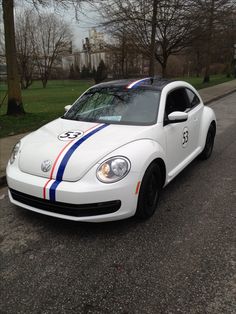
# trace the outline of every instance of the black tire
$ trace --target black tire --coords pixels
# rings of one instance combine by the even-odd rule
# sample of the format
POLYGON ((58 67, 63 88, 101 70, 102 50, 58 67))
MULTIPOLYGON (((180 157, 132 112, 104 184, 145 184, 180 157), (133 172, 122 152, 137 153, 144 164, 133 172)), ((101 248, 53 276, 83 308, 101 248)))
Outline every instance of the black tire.
POLYGON ((209 158, 211 155, 213 150, 215 135, 215 128, 213 124, 211 124, 208 131, 206 139, 205 146, 202 152, 199 156, 199 157, 201 160, 205 160, 209 158))
POLYGON ((157 163, 152 163, 147 169, 144 175, 141 185, 139 193, 138 203, 136 212, 135 216, 139 218, 146 219, 152 216, 156 210, 162 185, 161 182, 162 182, 161 177, 161 172, 160 168, 157 163))

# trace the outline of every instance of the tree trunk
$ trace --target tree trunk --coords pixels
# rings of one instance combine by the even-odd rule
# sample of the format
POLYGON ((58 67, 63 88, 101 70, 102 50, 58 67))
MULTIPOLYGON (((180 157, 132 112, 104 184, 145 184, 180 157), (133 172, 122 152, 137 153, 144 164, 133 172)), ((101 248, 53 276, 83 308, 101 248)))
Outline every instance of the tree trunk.
POLYGON ((122 35, 122 40, 121 55, 121 74, 122 78, 125 78, 125 63, 126 53, 125 48, 126 42, 125 37, 124 33, 125 34, 123 30, 122 35))
POLYGON ((196 55, 196 76, 199 77, 200 77, 200 52, 201 51, 197 50, 196 55))
POLYGON ((203 82, 204 83, 208 83, 210 80, 210 73, 209 75, 210 71, 210 56, 208 51, 207 55, 207 59, 205 71, 203 82))
POLYGON ((210 69, 212 50, 212 45, 213 27, 214 18, 215 8, 215 0, 213 0, 211 1, 210 14, 208 28, 207 48, 206 63, 205 72, 204 76, 203 83, 208 83, 210 80, 210 69))
POLYGON ((166 76, 166 69, 167 65, 168 64, 164 63, 160 66, 162 66, 162 77, 165 78, 166 76))
POLYGON ((149 68, 149 76, 153 77, 155 73, 155 68, 154 70, 155 63, 154 65, 155 59, 155 47, 156 49, 155 40, 156 35, 157 17, 157 6, 158 0, 153 0, 153 6, 152 23, 151 41, 150 50, 149 68))
POLYGON ((232 71, 232 61, 231 60, 227 62, 227 66, 226 77, 229 78, 231 77, 232 71))
POLYGON ((46 88, 47 82, 48 81, 47 78, 43 78, 42 81, 43 88, 46 88))
POLYGON ((203 83, 208 83, 210 80, 210 71, 211 55, 211 47, 212 35, 211 31, 212 31, 210 28, 209 33, 209 37, 207 43, 207 47, 206 62, 205 71, 203 81, 203 83))
POLYGON ((165 78, 166 78, 167 70, 167 66, 168 58, 169 56, 167 55, 169 54, 164 51, 163 54, 163 59, 161 63, 162 71, 162 77, 165 78))
POLYGON ((233 66, 234 66, 233 73, 235 79, 236 77, 236 63, 235 60, 233 66))
POLYGON ((3 14, 4 25, 5 37, 5 48, 6 54, 7 72, 8 94, 8 102, 7 115, 20 115, 25 113, 22 102, 21 90, 20 79, 18 71, 16 50, 15 41, 14 15, 13 9, 14 5, 13 0, 2 0, 3 14))

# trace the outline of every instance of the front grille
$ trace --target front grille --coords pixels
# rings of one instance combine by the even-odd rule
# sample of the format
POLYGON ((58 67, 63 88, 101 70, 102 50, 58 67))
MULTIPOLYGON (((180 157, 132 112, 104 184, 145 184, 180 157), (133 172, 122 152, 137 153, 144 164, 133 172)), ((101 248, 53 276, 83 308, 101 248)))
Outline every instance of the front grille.
POLYGON ((13 199, 23 204, 31 206, 45 211, 57 213, 65 215, 77 217, 94 216, 107 214, 117 212, 121 206, 121 201, 119 200, 98 203, 84 204, 79 205, 60 202, 54 202, 36 197, 11 189, 10 190, 13 199))

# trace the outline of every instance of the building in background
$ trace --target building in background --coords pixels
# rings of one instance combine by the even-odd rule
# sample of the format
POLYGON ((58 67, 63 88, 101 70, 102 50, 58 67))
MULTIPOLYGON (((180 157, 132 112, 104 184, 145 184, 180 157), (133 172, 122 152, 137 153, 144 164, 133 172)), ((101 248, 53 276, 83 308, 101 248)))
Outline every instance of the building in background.
POLYGON ((89 37, 86 37, 82 42, 82 46, 83 48, 81 53, 80 51, 80 63, 79 65, 81 69, 84 65, 85 66, 91 69, 97 69, 98 65, 102 59, 106 65, 107 61, 107 56, 108 52, 105 48, 106 46, 104 38, 104 34, 100 32, 97 32, 95 28, 92 28, 89 32, 89 37))
POLYGON ((99 63, 103 60, 107 68, 108 76, 112 78, 126 77, 128 74, 132 76, 146 75, 148 72, 148 61, 139 53, 133 50, 131 53, 127 53, 125 57, 122 58, 120 51, 115 46, 111 46, 106 43, 104 34, 98 31, 93 27, 89 32, 89 36, 85 38, 82 42, 82 51, 73 51, 73 53, 62 57, 62 66, 63 70, 69 72, 72 66, 75 68, 80 69, 80 71, 85 67, 91 71, 98 69, 99 63))
POLYGON ((72 65, 81 69, 84 67, 91 69, 95 69, 96 70, 101 60, 107 63, 107 52, 105 48, 104 34, 100 32, 97 32, 95 28, 94 28, 89 31, 89 37, 86 37, 82 42, 82 51, 73 51, 73 53, 62 57, 62 64, 63 70, 69 70, 72 65))

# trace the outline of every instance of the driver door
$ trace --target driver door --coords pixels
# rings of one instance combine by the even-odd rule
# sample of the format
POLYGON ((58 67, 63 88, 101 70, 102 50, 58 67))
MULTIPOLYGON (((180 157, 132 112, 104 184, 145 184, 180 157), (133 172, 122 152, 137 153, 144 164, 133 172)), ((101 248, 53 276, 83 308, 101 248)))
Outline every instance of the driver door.
POLYGON ((186 164, 186 160, 191 153, 191 147, 190 143, 191 139, 190 132, 190 123, 189 118, 187 121, 175 123, 170 123, 168 119, 169 114, 175 111, 186 111, 190 106, 188 97, 185 88, 177 88, 168 93, 166 100, 165 110, 164 117, 164 121, 163 125, 166 143, 167 164, 168 182, 175 176, 183 169, 186 164))

